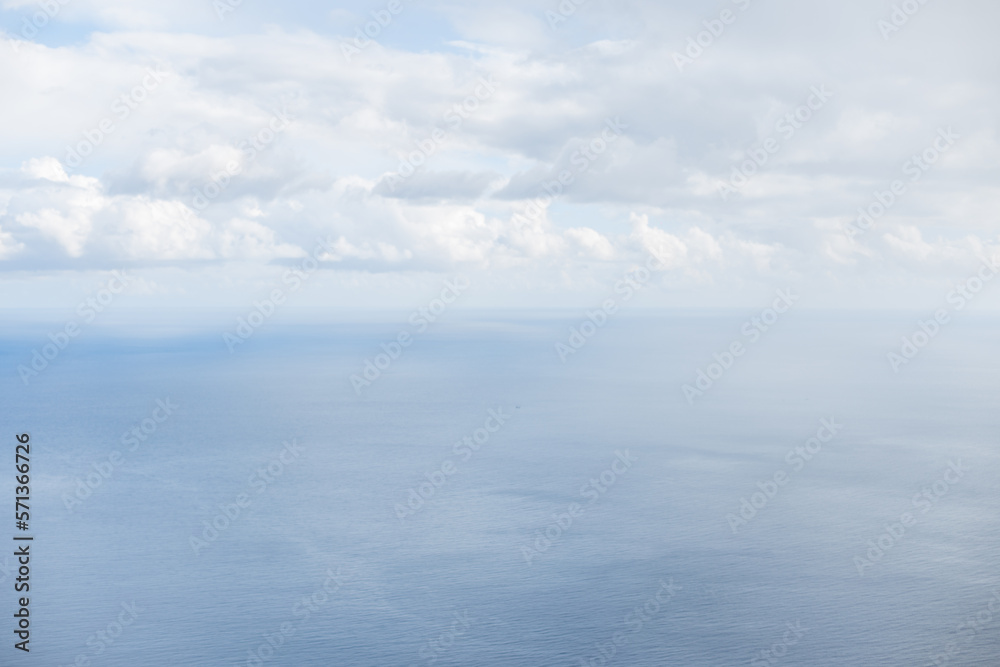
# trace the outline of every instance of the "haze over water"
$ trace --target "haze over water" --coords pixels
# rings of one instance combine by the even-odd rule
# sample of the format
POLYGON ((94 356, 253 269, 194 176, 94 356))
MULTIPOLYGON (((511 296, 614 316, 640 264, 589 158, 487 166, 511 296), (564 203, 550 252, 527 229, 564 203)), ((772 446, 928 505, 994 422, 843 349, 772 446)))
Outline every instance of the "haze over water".
MULTIPOLYGON (((952 641, 960 648, 947 665, 996 665, 998 619, 959 634, 958 624, 985 611, 998 586, 998 365, 991 319, 969 315, 951 324, 896 375, 885 360, 917 315, 793 311, 753 345, 691 406, 680 389, 736 339, 748 312, 664 312, 616 316, 563 364, 553 348, 581 318, 499 312, 450 317, 428 329, 359 397, 347 379, 401 329, 393 317, 265 327, 231 355, 215 330, 168 334, 95 332, 76 341, 26 388, 12 372, 1 386, 5 431, 32 433, 34 478, 33 647, 30 664, 69 665, 81 654, 97 665, 241 665, 286 623, 293 629, 263 665, 428 665, 545 666, 599 664, 621 632, 609 664, 632 665, 926 665, 952 641), (125 460, 70 512, 66 498, 117 449, 125 460), (152 415, 159 399, 177 406, 132 452, 121 437, 152 415), (869 567, 856 564, 906 511, 915 521, 869 567), (816 435, 823 419, 843 426, 808 460, 787 455, 816 435), (242 493, 251 502, 197 549, 191 543, 242 493), (489 422, 491 409, 505 422, 475 449, 455 446, 489 422), (125 602, 136 617, 110 645, 95 638, 119 617, 125 602), (771 489, 773 494, 745 523, 733 522, 744 500, 771 489), (428 498, 401 512, 422 484, 443 480, 428 498), (574 502, 583 508, 569 526, 561 517, 574 502), (957 463, 963 474, 941 486, 949 465, 957 463), (767 484, 781 470, 788 480, 779 487, 767 484), (913 500, 928 488, 934 503, 913 500)), ((0 348, 0 362, 12 370, 44 336, 45 326, 10 325, 0 348)))

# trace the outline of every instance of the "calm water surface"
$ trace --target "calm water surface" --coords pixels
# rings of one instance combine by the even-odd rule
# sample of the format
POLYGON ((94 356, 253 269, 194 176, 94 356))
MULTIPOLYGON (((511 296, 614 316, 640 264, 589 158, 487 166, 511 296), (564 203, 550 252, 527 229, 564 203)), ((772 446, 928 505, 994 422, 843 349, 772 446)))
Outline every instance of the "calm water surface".
MULTIPOLYGON (((580 318, 484 314, 436 323, 358 396, 348 379, 401 330, 411 330, 405 319, 266 327, 230 355, 217 331, 166 336, 87 331, 26 387, 14 371, 52 328, 8 325, 0 345, 4 433, 32 435, 32 653, 24 658, 9 645, 0 649, 0 665, 71 665, 82 655, 93 665, 571 666, 576 665, 928 665, 954 641, 950 665, 1000 665, 1000 607, 987 605, 1000 586, 999 365, 995 320, 971 317, 952 324, 895 375, 884 356, 914 327, 914 315, 790 314, 754 344, 739 332, 748 312, 619 316, 562 364, 553 347, 580 318), (690 406, 681 389, 736 339, 748 344, 746 353, 690 406), (839 426, 818 452, 788 455, 816 435, 824 418, 839 426), (109 472, 84 500, 79 484, 109 472), (168 398, 171 414, 161 423, 148 421, 168 398), (897 524, 905 512, 912 517, 901 536, 897 524), (134 427, 146 438, 122 441, 134 427)), ((13 557, 0 557, 1 608, 13 609, 13 557)), ((13 453, 0 465, 6 497, 12 496, 13 453)))

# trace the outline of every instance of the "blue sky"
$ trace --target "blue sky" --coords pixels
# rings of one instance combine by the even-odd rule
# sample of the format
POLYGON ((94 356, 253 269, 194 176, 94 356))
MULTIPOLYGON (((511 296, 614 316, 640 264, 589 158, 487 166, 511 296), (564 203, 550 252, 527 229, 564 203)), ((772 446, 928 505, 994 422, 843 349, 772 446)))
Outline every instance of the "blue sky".
MULTIPOLYGON (((931 307, 983 260, 1000 254, 997 123, 999 49, 992 35, 1000 7, 984 0, 906 5, 856 0, 825 6, 783 0, 719 2, 409 2, 375 2, 263 4, 245 0, 220 19, 210 0, 163 4, 120 0, 51 0, 45 25, 24 33, 23 21, 45 10, 32 1, 0 1, 0 69, 5 98, 0 169, 0 274, 4 306, 60 308, 122 268, 138 276, 127 303, 148 307, 244 304, 306 255, 317 236, 333 241, 301 306, 403 307, 450 275, 469 275, 480 288, 468 297, 478 307, 588 306, 652 252, 667 262, 643 296, 642 306, 752 306, 790 284, 810 295, 809 307, 931 307), (354 33, 379 16, 391 18, 369 45, 353 44, 354 33), (526 220, 517 216, 567 172, 567 184, 526 220), (623 130, 605 142, 600 135, 610 120, 623 130), (859 208, 876 214, 858 234, 859 208)), ((1000 306, 1000 298, 985 292, 977 308, 1000 306)))

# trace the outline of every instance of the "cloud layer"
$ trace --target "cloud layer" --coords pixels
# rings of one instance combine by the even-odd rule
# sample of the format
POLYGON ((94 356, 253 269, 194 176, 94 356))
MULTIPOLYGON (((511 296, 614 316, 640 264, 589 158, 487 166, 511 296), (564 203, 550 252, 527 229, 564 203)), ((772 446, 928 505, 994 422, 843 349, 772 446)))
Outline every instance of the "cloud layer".
POLYGON ((262 276, 307 253, 317 236, 336 240, 323 269, 357 276, 480 273, 515 290, 586 292, 657 252, 671 267, 657 278, 658 304, 679 303, 695 289, 705 304, 725 303, 743 289, 800 283, 823 295, 818 305, 847 305, 909 286, 924 289, 960 278, 999 250, 998 46, 990 33, 1000 7, 984 0, 937 3, 845 2, 832 5, 737 0, 712 7, 693 2, 431 3, 358 4, 332 12, 327 6, 293 2, 280 14, 244 3, 180 3, 167 8, 143 2, 54 2, 43 22, 34 3, 2 2, 6 33, 0 51, 5 159, 0 167, 0 273, 22 279, 123 268, 156 273, 166 289, 202 279, 201 299, 212 302, 221 268, 241 265, 239 276, 262 276))

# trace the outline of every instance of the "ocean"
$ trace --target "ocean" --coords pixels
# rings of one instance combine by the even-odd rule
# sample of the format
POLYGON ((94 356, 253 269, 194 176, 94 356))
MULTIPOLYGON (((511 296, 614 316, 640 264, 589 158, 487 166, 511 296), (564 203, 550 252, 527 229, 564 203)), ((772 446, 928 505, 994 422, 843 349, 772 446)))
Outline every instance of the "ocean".
POLYGON ((31 438, 30 531, 17 532, 12 515, 0 539, 31 534, 30 654, 15 650, 16 572, 13 546, 0 559, 0 605, 8 619, 0 664, 60 666, 475 666, 985 665, 1000 665, 1000 410, 1000 366, 996 318, 972 313, 956 317, 893 369, 888 357, 926 314, 905 312, 790 311, 754 338, 743 329, 753 311, 624 312, 591 327, 579 312, 451 312, 422 331, 401 315, 344 313, 266 323, 230 353, 219 327, 134 324, 86 329, 25 383, 18 372, 62 325, 57 319, 21 314, 0 330, 0 396, 7 453, 0 467, 0 491, 13 506, 15 434, 31 438))

